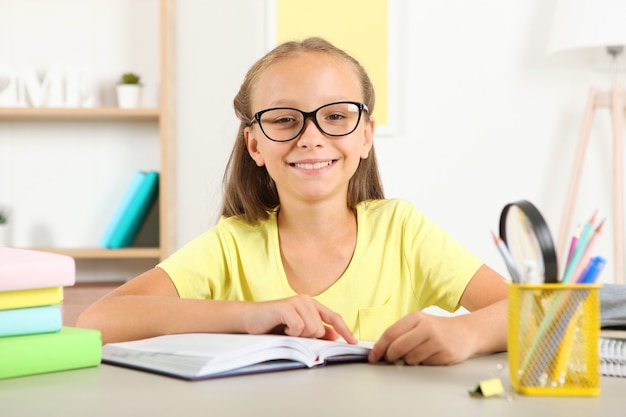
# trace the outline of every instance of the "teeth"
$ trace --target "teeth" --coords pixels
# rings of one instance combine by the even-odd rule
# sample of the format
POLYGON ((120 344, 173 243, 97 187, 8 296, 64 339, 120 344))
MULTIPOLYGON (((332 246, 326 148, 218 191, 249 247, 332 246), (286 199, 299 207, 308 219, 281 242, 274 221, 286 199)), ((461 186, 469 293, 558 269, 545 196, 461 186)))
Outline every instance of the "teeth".
POLYGON ((294 164, 296 168, 311 170, 316 169, 320 169, 330 165, 333 161, 324 161, 326 162, 308 163, 298 163, 294 164))

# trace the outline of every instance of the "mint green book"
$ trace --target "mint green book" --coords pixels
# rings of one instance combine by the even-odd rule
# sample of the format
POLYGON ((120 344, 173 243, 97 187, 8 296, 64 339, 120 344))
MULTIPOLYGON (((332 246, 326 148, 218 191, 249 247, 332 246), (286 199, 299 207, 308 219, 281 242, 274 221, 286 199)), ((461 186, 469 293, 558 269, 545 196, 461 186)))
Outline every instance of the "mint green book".
POLYGON ((61 332, 20 336, 0 337, 0 379, 69 370, 96 366, 100 363, 102 354, 102 342, 101 333, 96 330, 67 327, 62 327, 61 332))
POLYGON ((159 173, 155 171, 148 171, 125 210, 106 247, 114 249, 131 246, 142 224, 146 218, 151 207, 154 203, 158 196, 159 180, 159 173))
POLYGON ((55 305, 0 310, 0 337, 47 333, 59 332, 62 327, 62 307, 60 303, 55 305))

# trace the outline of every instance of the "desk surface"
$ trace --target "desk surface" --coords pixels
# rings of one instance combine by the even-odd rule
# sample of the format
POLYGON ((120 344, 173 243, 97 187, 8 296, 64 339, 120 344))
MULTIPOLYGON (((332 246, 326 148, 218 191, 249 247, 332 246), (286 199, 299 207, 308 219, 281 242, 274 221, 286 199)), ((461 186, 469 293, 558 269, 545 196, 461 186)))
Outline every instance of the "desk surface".
POLYGON ((314 369, 305 369, 192 382, 106 365, 93 368, 0 380, 0 411, 5 416, 58 416, 63 417, 84 416, 205 416, 209 415, 262 417, 267 416, 359 416, 508 416, 623 416, 626 405, 626 378, 602 377, 600 397, 532 397, 514 394, 512 401, 496 397, 477 399, 469 396, 468 391, 480 381, 498 375, 509 389, 508 369, 498 373, 498 366, 506 366, 506 354, 499 354, 472 359, 462 364, 446 367, 405 366, 386 364, 371 365, 362 363, 333 365, 314 369))

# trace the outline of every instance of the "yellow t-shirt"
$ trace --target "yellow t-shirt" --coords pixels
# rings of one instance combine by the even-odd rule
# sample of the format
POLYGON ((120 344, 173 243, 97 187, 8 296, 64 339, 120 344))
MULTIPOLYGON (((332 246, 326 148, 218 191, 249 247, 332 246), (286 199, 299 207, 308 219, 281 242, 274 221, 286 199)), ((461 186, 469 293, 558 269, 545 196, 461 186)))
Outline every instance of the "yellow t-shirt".
MULTIPOLYGON (((328 289, 314 298, 341 315, 356 337, 361 340, 377 340, 384 330, 408 313, 431 306, 437 306, 448 311, 456 310, 465 287, 483 262, 470 253, 407 201, 394 199, 362 202, 357 207, 358 232, 354 255, 344 274, 328 289)), ((182 298, 250 301, 264 301, 290 297, 297 294, 290 288, 281 260, 276 215, 272 213, 269 219, 257 225, 250 225, 236 217, 222 218, 217 225, 187 244, 158 265, 169 275, 182 298)))

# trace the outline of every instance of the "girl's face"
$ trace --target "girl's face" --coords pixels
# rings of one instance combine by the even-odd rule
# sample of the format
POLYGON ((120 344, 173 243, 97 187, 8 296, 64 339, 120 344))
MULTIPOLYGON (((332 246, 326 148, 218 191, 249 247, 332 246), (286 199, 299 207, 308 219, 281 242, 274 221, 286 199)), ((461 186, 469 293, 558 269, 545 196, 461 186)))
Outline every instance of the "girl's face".
MULTIPOLYGON (((293 140, 286 142, 275 142, 267 138, 257 122, 245 129, 244 134, 249 153, 258 166, 264 166, 276 184, 281 203, 289 199, 312 201, 322 201, 333 197, 347 199, 348 182, 356 170, 361 158, 367 158, 372 145, 374 126, 373 118, 368 119, 363 111, 357 128, 347 136, 333 137, 321 133, 311 117, 306 120, 303 132, 293 140)), ((259 77, 252 98, 252 113, 276 107, 288 107, 309 112, 327 104, 342 101, 363 102, 361 86, 357 75, 349 64, 326 54, 313 52, 282 59, 272 65, 259 77)))

